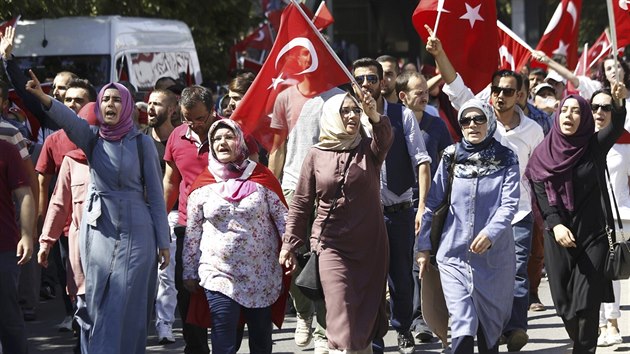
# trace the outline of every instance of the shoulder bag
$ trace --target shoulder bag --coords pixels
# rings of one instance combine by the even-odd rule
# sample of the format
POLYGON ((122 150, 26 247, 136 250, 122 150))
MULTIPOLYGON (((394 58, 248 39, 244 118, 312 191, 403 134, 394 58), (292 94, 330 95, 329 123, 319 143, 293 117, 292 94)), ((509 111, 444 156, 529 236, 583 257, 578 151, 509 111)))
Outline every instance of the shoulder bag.
POLYGON ((343 187, 347 176, 347 171, 356 151, 356 148, 348 156, 342 177, 342 179, 337 190, 335 197, 332 201, 328 214, 322 223, 321 229, 317 241, 317 246, 308 253, 302 257, 307 259, 305 264, 302 270, 295 280, 296 285, 306 297, 314 301, 325 299, 319 273, 319 266, 317 250, 319 244, 321 240, 321 236, 332 213, 336 207, 338 198, 341 196, 343 187))
MULTIPOLYGON (((614 191, 610 182, 610 177, 608 169, 606 167, 606 171, 614 205, 621 238, 621 242, 613 241, 612 234, 612 230, 607 224, 606 229, 607 238, 609 247, 608 251, 608 255, 605 262, 604 272, 606 277, 612 280, 620 280, 630 278, 630 246, 624 235, 623 226, 618 208, 614 191)), ((606 189, 602 189, 602 193, 606 193, 606 189)))
POLYGON ((440 242, 442 236, 443 230, 450 206, 451 196, 451 192, 453 180, 455 161, 456 158, 457 144, 448 170, 448 180, 445 192, 445 197, 441 204, 437 207, 433 213, 430 233, 431 249, 430 255, 436 255, 440 242))

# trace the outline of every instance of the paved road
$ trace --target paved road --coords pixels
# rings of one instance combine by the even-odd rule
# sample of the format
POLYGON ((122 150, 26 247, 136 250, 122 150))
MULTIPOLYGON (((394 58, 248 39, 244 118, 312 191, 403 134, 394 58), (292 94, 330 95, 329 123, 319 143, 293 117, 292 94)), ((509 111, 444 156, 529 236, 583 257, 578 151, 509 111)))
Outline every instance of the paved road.
MULTIPOLYGON (((522 353, 560 354, 569 353, 571 346, 560 319, 555 315, 549 293, 548 282, 542 281, 540 291, 541 299, 547 307, 544 312, 530 312, 529 325, 530 342, 523 348, 522 353)), ((63 316, 63 306, 60 300, 56 299, 41 304, 38 313, 38 319, 27 324, 29 339, 30 353, 47 353, 51 354, 72 353, 73 338, 71 334, 58 332, 53 326, 60 322, 63 316)), ((630 352, 630 280, 622 281, 622 317, 620 321, 621 332, 624 337, 624 343, 613 347, 599 348, 597 353, 607 353, 630 352)), ((293 341, 293 333, 295 326, 295 317, 288 315, 283 329, 274 331, 274 353, 313 353, 312 343, 309 347, 303 349, 296 346, 293 341)), ((177 342, 171 345, 162 346, 157 344, 157 340, 152 329, 147 344, 147 353, 183 353, 183 342, 180 323, 177 321, 175 332, 177 342)), ((441 345, 436 342, 427 344, 420 344, 416 346, 416 353, 442 353, 441 345)), ((387 347, 385 352, 397 352, 396 343, 396 337, 394 331, 390 330, 385 340, 387 347)), ((249 353, 245 339, 239 353, 249 353)), ((504 345, 500 348, 502 352, 508 352, 504 345)))

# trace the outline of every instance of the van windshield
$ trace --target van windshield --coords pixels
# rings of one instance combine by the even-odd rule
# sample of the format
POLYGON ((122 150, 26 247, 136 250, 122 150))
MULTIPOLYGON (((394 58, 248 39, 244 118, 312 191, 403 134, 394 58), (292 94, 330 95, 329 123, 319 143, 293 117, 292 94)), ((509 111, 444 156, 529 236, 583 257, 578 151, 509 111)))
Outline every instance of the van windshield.
POLYGON ((110 55, 77 55, 75 56, 49 56, 27 57, 19 57, 15 58, 20 68, 26 72, 31 68, 42 82, 48 81, 52 81, 57 73, 61 71, 69 71, 75 73, 81 78, 88 79, 93 86, 97 89, 110 81, 108 79, 110 71, 110 55))

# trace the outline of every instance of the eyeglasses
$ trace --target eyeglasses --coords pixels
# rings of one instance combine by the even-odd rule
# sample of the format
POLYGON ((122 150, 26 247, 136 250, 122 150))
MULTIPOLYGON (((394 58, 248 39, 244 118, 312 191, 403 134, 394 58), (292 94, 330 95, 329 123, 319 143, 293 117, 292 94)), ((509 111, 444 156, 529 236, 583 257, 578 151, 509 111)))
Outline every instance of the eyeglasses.
POLYGON ((492 85, 494 86, 491 86, 491 93, 495 95, 499 95, 502 91, 504 95, 506 97, 512 97, 516 93, 516 89, 514 88, 509 88, 496 86, 492 85))
POLYGON ((355 80, 360 84, 363 84, 366 79, 369 84, 374 84, 378 83, 378 76, 375 74, 369 74, 367 75, 363 75, 355 76, 355 80))
POLYGON ((357 115, 361 115, 363 111, 361 108, 357 107, 351 107, 353 108, 347 107, 342 107, 340 110, 340 114, 344 116, 353 113, 357 115))
POLYGON ((192 120, 189 120, 182 116, 181 118, 181 122, 186 125, 191 126, 198 124, 205 124, 210 116, 210 114, 209 114, 204 118, 196 118, 192 120))
POLYGON ((469 126, 472 120, 476 125, 481 125, 486 123, 487 121, 487 117, 483 115, 474 115, 476 116, 468 117, 463 117, 459 119, 459 123, 461 127, 469 126))
POLYGON ((612 105, 613 104, 606 104, 602 105, 598 104, 592 104, 591 106, 592 112, 596 112, 601 108, 602 111, 607 112, 611 112, 613 108, 612 105))

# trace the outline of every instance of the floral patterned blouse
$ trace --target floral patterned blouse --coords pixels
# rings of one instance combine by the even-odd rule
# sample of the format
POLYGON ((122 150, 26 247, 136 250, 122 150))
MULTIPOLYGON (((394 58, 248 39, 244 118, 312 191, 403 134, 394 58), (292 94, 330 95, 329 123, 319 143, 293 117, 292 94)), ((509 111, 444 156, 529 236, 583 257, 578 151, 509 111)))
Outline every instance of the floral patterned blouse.
POLYGON ((284 234, 287 209, 276 194, 263 186, 256 184, 256 191, 237 202, 229 202, 216 193, 209 185, 198 188, 191 193, 188 200, 188 218, 183 253, 183 279, 200 279, 200 285, 205 289, 222 293, 247 308, 260 308, 269 306, 277 300, 281 292, 282 269, 278 261, 280 246, 280 235, 284 234))

